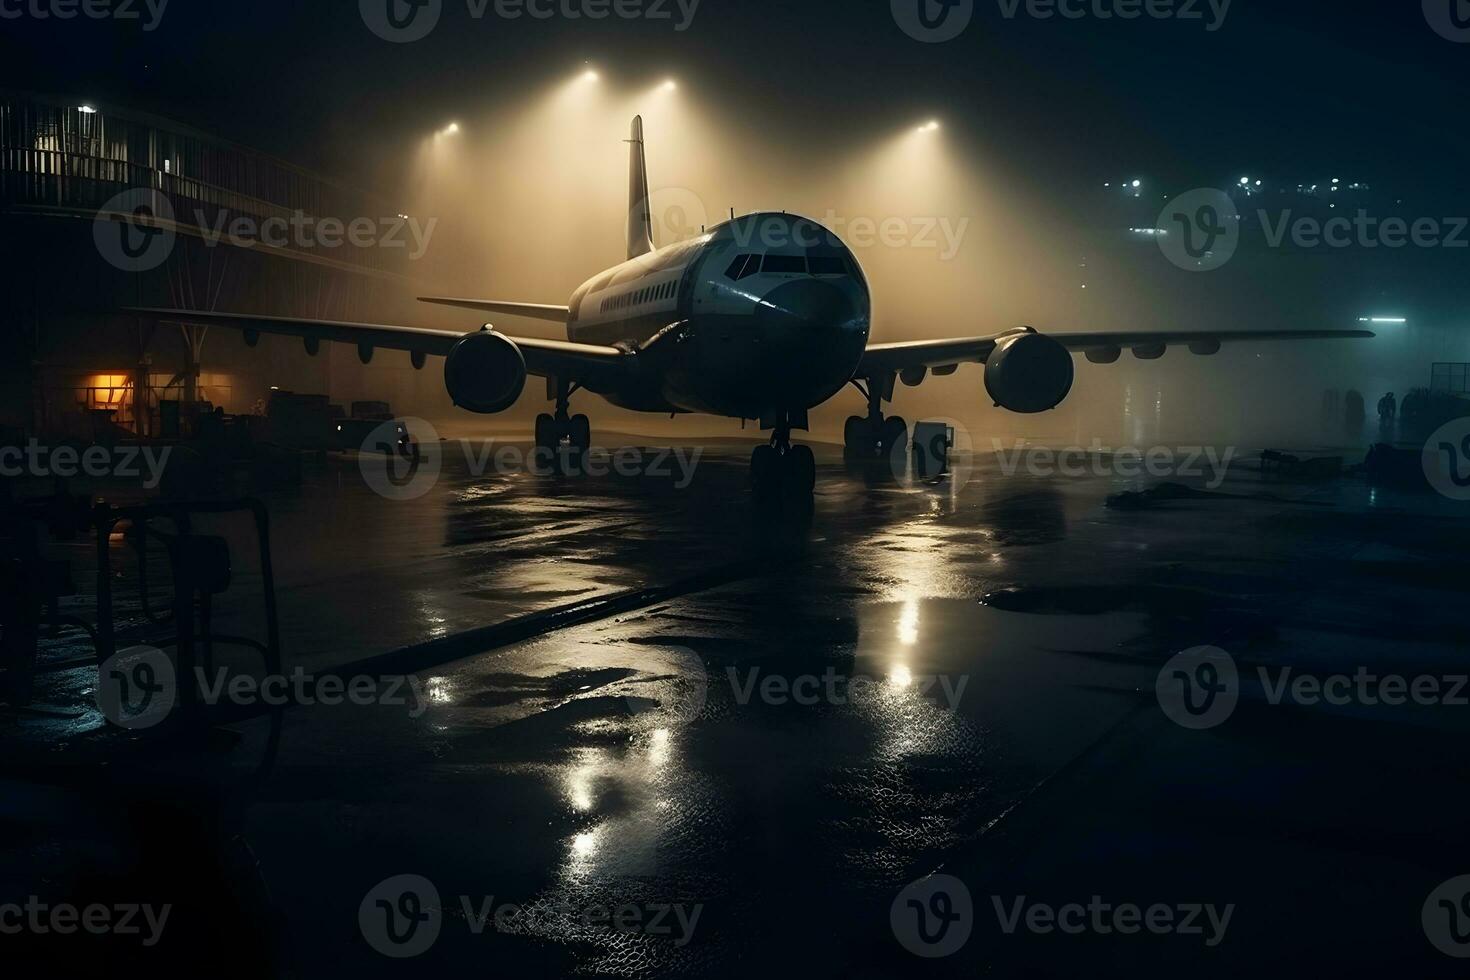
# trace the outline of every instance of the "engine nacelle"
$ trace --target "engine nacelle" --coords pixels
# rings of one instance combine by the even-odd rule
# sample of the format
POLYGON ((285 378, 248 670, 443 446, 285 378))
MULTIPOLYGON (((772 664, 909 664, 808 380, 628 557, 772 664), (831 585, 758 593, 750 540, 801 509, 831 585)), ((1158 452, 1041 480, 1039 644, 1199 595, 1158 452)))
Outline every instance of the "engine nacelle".
POLYGON ((456 343, 447 356, 445 367, 445 385, 456 407, 478 414, 489 415, 507 410, 517 401, 524 390, 528 373, 523 354, 514 342, 490 329, 468 335, 456 343))
POLYGON ((1052 410, 1062 403, 1071 391, 1076 376, 1072 354, 1057 341, 1042 334, 1026 333, 1002 340, 987 361, 985 368, 985 384, 987 391, 997 406, 1018 414, 1036 414, 1052 410))

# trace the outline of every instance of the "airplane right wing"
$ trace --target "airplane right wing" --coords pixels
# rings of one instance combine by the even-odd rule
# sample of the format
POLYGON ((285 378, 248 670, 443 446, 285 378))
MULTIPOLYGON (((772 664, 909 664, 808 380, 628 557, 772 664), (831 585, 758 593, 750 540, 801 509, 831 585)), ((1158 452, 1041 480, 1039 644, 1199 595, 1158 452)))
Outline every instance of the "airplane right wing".
MULTIPOLYGON (((1118 360, 1124 348, 1131 349, 1138 358, 1151 360, 1158 358, 1171 346, 1186 346, 1193 354, 1206 355, 1217 353, 1223 344, 1245 342, 1371 338, 1376 334, 1366 330, 1240 330, 1236 331, 1193 331, 1086 333, 1041 333, 1068 350, 1083 353, 1095 363, 1108 363, 1118 360)), ((869 345, 857 373, 860 378, 933 369, 945 373, 962 363, 986 363, 1000 344, 1011 338, 1034 333, 1029 327, 992 336, 903 342, 869 345)))

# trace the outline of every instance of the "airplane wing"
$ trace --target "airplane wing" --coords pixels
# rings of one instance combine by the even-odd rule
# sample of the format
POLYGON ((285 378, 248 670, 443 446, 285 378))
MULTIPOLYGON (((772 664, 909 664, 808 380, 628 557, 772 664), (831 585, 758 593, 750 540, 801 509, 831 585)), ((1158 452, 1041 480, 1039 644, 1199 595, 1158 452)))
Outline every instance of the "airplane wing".
MULTIPOLYGON (((446 355, 467 333, 403 326, 260 316, 173 309, 129 308, 123 312, 169 322, 197 325, 214 325, 243 331, 246 335, 265 334, 301 337, 309 344, 325 340, 358 346, 365 359, 377 348, 406 351, 416 355, 446 355)), ((505 335, 522 351, 529 375, 582 380, 620 370, 633 355, 619 348, 505 335)))
MULTIPOLYGON (((1242 342, 1371 338, 1376 334, 1363 330, 1243 330, 1235 331, 1122 332, 1114 333, 1044 333, 1073 352, 1080 352, 1096 363, 1111 363, 1119 358, 1123 349, 1129 348, 1141 359, 1157 359, 1171 346, 1186 346, 1191 352, 1202 355, 1215 354, 1224 344, 1242 342)), ((939 373, 948 373, 962 363, 985 363, 1001 341, 1030 329, 1024 328, 993 336, 880 344, 868 346, 857 375, 870 377, 932 369, 939 373)))
POLYGON ((570 314, 570 307, 463 298, 437 297, 418 297, 420 302, 438 305, 502 314, 520 316, 565 324, 570 314))

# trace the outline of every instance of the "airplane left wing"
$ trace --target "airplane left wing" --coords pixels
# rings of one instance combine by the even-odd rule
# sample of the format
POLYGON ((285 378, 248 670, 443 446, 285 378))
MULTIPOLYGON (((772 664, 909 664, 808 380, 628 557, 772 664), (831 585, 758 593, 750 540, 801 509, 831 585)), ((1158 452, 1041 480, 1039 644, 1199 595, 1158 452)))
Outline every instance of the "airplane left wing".
MULTIPOLYGON (((1365 330, 1243 330, 1235 331, 1126 332, 1089 334, 1075 333, 1041 333, 1070 351, 1083 353, 1094 363, 1110 363, 1119 359, 1124 348, 1131 349, 1139 359, 1152 360, 1162 356, 1169 346, 1185 346, 1195 354, 1210 355, 1218 352, 1224 344, 1242 342, 1371 338, 1376 334, 1365 330)), ((857 373, 858 377, 875 377, 905 372, 921 372, 929 368, 945 374, 962 363, 985 363, 1003 341, 1035 332, 1028 327, 992 336, 879 344, 868 347, 857 373)))
MULTIPOLYGON (((173 309, 129 308, 122 312, 162 321, 193 325, 216 325, 245 332, 248 341, 252 335, 267 334, 301 337, 310 351, 323 340, 356 345, 365 362, 376 348, 406 351, 418 358, 428 355, 444 356, 469 333, 392 325, 301 319, 173 309)), ((540 377, 555 377, 586 382, 620 370, 633 355, 621 348, 503 335, 521 350, 529 374, 540 377)))
POLYGON ((566 324, 570 314, 570 307, 467 298, 439 297, 418 297, 420 302, 492 313, 518 316, 566 324))

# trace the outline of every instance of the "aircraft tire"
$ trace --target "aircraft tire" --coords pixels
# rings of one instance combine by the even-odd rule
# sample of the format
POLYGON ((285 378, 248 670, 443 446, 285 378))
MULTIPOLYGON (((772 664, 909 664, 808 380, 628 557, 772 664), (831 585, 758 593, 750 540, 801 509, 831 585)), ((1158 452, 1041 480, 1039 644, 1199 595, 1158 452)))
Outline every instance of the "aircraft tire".
POLYGON ((891 459, 908 452, 909 430, 906 420, 900 417, 890 417, 884 421, 881 431, 881 452, 885 454, 891 459))
POLYGON ((557 426, 554 418, 548 414, 541 414, 536 417, 535 428, 535 446, 539 449, 555 450, 558 442, 556 430, 557 426))
POLYGON ((781 461, 780 457, 775 448, 769 445, 757 446, 752 455, 750 469, 750 475, 753 489, 759 492, 763 492, 769 488, 778 474, 781 461))
POLYGON ((586 453, 591 447, 590 419, 584 415, 576 415, 570 420, 569 433, 570 441, 573 448, 579 452, 586 453))
POLYGON ((786 487, 792 496, 799 498, 813 494, 816 483, 816 466, 814 453, 809 446, 796 446, 791 448, 782 461, 786 487))

